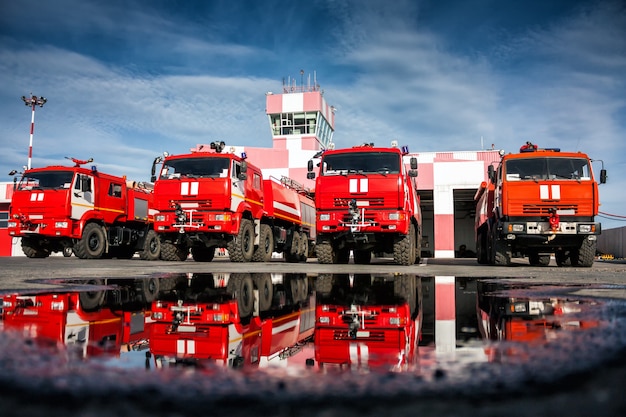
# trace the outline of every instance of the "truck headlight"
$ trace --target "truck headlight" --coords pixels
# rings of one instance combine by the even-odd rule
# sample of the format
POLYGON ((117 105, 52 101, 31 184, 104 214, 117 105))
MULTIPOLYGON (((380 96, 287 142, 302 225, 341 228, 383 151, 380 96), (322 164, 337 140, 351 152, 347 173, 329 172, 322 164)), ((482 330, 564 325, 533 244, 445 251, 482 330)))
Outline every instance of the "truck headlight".
POLYGON ((581 224, 578 226, 580 234, 581 233, 590 233, 594 231, 594 229, 593 225, 587 224, 581 224))
POLYGON ((166 216, 162 214, 159 214, 155 216, 155 221, 157 221, 162 222, 166 220, 166 216))
POLYGON ((64 229, 68 227, 68 222, 66 221, 57 221, 59 222, 55 222, 55 228, 60 229, 64 229))
POLYGON ((8 221, 7 224, 7 228, 13 228, 17 227, 17 222, 13 221, 8 221))
POLYGON ((509 224, 509 232, 522 232, 526 229, 525 228, 524 224, 509 224))
POLYGON ((326 213, 324 214, 320 214, 319 218, 321 222, 322 221, 326 221, 330 220, 330 214, 326 213))

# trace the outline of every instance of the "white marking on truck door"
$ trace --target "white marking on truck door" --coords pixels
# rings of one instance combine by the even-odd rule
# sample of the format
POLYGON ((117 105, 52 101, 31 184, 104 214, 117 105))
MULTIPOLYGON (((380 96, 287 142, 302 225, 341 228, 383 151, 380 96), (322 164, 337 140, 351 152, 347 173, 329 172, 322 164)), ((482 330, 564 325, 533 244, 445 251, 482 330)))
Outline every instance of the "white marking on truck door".
POLYGON ((543 200, 549 199, 549 189, 548 185, 540 185, 540 198, 543 200))
POLYGON ((44 193, 31 193, 30 200, 34 202, 35 201, 43 201, 44 197, 44 193))
POLYGON ((185 182, 182 182, 181 185, 181 192, 180 190, 181 195, 189 195, 189 183, 185 182))
POLYGON ((552 185, 551 187, 552 199, 556 199, 554 200, 560 199, 560 185, 552 185))

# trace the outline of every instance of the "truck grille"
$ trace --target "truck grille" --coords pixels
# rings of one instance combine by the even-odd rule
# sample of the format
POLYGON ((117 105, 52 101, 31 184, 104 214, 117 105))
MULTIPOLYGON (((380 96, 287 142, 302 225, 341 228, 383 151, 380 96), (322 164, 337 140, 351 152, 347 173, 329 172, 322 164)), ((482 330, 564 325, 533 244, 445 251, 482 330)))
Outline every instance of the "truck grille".
POLYGON ((573 210, 574 214, 578 214, 578 205, 574 204, 568 205, 557 205, 547 203, 549 204, 525 204, 522 206, 523 214, 527 215, 544 216, 549 216, 550 214, 549 210, 556 207, 558 211, 559 210, 573 210))
MULTIPOLYGON (((369 198, 357 198, 356 200, 360 202, 367 202, 369 207, 384 207, 384 197, 371 197, 369 198)), ((349 203, 353 198, 334 198, 334 207, 341 208, 345 207, 346 208, 348 207, 349 203)))

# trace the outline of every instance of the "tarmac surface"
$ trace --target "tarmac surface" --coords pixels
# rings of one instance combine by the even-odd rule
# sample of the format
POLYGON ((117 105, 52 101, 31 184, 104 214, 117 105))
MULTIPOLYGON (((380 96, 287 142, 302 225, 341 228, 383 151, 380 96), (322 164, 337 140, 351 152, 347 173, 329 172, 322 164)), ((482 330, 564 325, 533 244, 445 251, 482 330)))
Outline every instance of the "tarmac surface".
POLYGON ((310 388, 311 378, 285 380, 270 374, 250 375, 240 374, 236 377, 208 376, 200 382, 192 376, 174 380, 153 375, 130 379, 126 373, 100 369, 94 381, 94 370, 85 371, 80 368, 69 374, 55 371, 54 363, 27 363, 26 356, 14 356, 34 348, 18 341, 0 337, 0 410, 19 410, 20 414, 32 416, 66 415, 89 416, 129 415, 138 416, 226 415, 311 416, 449 416, 524 416, 528 415, 607 416, 626 416, 626 398, 623 393, 623 384, 626 379, 626 263, 619 261, 598 261, 590 268, 559 268, 553 262, 547 267, 531 267, 521 260, 510 267, 479 266, 474 259, 424 259, 421 264, 408 267, 394 265, 387 259, 373 259, 371 265, 318 265, 315 260, 298 264, 286 263, 279 259, 266 263, 237 264, 220 257, 209 263, 126 260, 84 260, 55 256, 46 259, 0 258, 0 295, 17 291, 33 291, 64 287, 63 280, 70 278, 113 278, 146 276, 163 273, 230 272, 315 273, 402 273, 423 276, 472 277, 502 282, 527 283, 570 291, 571 296, 601 301, 606 307, 603 314, 612 327, 609 333, 588 333, 577 351, 576 346, 563 354, 571 356, 578 366, 548 375, 551 364, 540 364, 522 378, 523 383, 494 386, 486 382, 491 377, 477 370, 473 383, 471 378, 460 388, 447 381, 416 381, 393 375, 382 375, 371 378, 345 376, 319 382, 322 386, 310 388))

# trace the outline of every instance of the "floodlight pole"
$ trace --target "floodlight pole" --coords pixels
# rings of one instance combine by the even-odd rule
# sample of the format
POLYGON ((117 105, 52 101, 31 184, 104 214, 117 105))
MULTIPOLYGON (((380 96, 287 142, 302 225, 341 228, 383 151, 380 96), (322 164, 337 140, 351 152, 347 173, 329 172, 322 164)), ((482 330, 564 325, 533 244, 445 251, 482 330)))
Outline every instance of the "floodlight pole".
POLYGON ((38 97, 31 94, 31 97, 27 97, 23 96, 21 97, 24 102, 26 106, 31 106, 32 110, 29 148, 27 169, 31 169, 32 151, 34 128, 35 106, 39 105, 41 108, 48 100, 44 97, 38 97))

